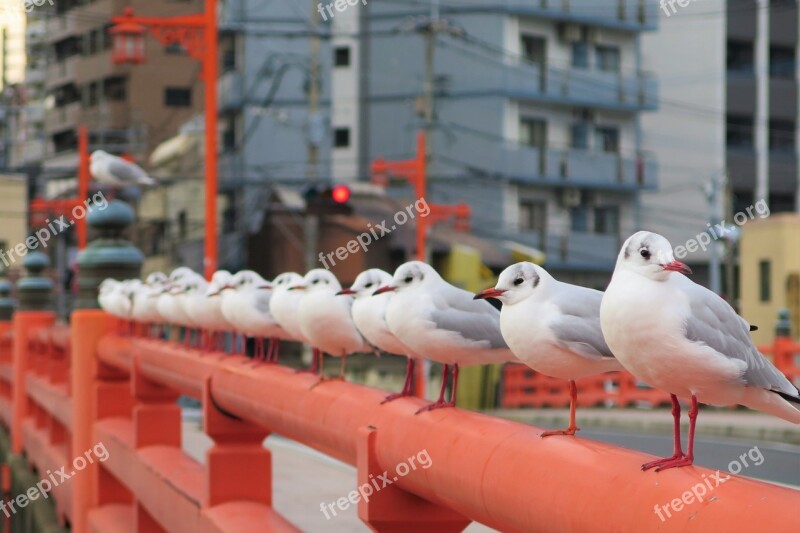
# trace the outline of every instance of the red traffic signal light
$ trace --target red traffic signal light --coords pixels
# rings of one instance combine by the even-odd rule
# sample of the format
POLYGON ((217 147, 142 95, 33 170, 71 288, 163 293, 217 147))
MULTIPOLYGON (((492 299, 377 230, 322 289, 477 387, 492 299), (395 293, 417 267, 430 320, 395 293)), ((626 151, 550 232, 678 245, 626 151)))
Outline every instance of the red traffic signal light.
POLYGON ((337 185, 332 189, 331 193, 331 197, 333 201, 339 204, 344 204, 348 202, 350 198, 351 194, 350 188, 345 185, 337 185))

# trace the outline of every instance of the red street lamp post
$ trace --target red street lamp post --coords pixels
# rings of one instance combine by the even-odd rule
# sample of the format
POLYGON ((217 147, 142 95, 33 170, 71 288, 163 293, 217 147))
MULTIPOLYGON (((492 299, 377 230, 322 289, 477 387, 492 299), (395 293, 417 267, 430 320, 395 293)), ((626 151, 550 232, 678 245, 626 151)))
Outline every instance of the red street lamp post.
POLYGON ((217 268, 217 192, 218 188, 217 169, 217 53, 218 49, 217 38, 216 0, 206 0, 204 13, 169 17, 136 17, 131 7, 126 7, 122 15, 111 18, 114 25, 108 30, 113 39, 112 61, 117 64, 140 64, 145 62, 144 40, 147 30, 163 45, 181 44, 190 56, 202 63, 201 79, 205 82, 205 210, 204 273, 208 280, 217 268))

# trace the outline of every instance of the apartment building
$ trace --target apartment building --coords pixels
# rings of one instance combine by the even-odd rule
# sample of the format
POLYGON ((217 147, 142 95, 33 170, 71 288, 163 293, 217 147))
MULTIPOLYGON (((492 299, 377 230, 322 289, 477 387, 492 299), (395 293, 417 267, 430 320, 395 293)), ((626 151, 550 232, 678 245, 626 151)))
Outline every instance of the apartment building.
MULTIPOLYGON (((108 32, 111 17, 122 13, 124 7, 131 6, 138 15, 169 16, 199 12, 204 8, 201 0, 166 2, 151 0, 59 0, 44 18, 46 107, 44 122, 45 152, 42 164, 54 176, 66 169, 74 169, 77 163, 77 130, 82 123, 89 127, 91 149, 101 148, 114 153, 128 152, 143 160, 159 143, 173 135, 180 125, 202 108, 202 83, 198 81, 199 65, 178 45, 164 47, 149 35, 145 42, 146 63, 141 65, 114 65, 111 60, 111 38, 108 32)), ((31 61, 38 63, 41 58, 33 54, 31 61)))
MULTIPOLYGON (((658 28, 657 3, 633 0, 620 0, 601 7, 595 2, 448 2, 436 13, 446 29, 436 34, 432 74, 435 97, 430 143, 429 194, 434 202, 465 200, 472 205, 473 232, 496 241, 517 243, 546 252, 546 266, 564 279, 604 288, 623 239, 638 226, 638 205, 641 192, 657 186, 657 162, 643 149, 640 116, 658 108, 657 81, 641 61, 640 35, 658 28)), ((432 11, 418 3, 373 2, 366 6, 357 5, 334 17, 332 139, 331 157, 334 175, 339 179, 367 175, 371 159, 379 155, 389 158, 406 157, 414 151, 414 131, 421 126, 422 95, 425 72, 425 40, 421 30, 432 11), (351 35, 367 35, 356 43, 351 35)))

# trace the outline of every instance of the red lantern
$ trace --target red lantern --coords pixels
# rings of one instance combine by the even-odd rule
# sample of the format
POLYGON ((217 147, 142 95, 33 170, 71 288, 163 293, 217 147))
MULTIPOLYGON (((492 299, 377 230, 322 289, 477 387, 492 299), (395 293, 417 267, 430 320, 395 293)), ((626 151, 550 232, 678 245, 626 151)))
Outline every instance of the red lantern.
POLYGON ((126 63, 137 64, 145 63, 144 44, 144 40, 146 29, 145 27, 133 21, 134 13, 132 7, 126 7, 123 12, 122 19, 129 19, 118 23, 109 29, 109 33, 112 35, 113 41, 112 61, 116 64, 122 64, 126 63))

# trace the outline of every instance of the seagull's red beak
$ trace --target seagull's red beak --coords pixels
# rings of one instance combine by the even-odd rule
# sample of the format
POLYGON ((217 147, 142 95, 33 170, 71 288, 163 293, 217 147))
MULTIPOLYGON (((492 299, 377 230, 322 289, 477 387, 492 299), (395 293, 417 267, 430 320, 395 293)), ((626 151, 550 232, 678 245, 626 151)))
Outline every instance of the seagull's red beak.
POLYGON ((373 292, 373 295, 377 295, 382 294, 388 292, 395 291, 397 287, 389 286, 383 286, 373 292))
POLYGON ((336 293, 336 295, 352 295, 356 294, 356 292, 349 288, 343 288, 343 289, 336 293))
POLYGON ((270 284, 263 284, 265 285, 261 285, 257 288, 262 289, 272 289, 272 285, 270 284))
POLYGON ((304 290, 307 288, 303 285, 296 285, 291 287, 287 290, 293 291, 294 290, 304 290))
POLYGON ((692 270, 685 264, 679 261, 675 260, 665 265, 661 265, 664 270, 669 271, 679 272, 685 275, 692 274, 692 270))
POLYGON ((507 291, 504 289, 498 289, 493 287, 484 290, 474 295, 473 299, 476 300, 490 298, 497 298, 507 291))

